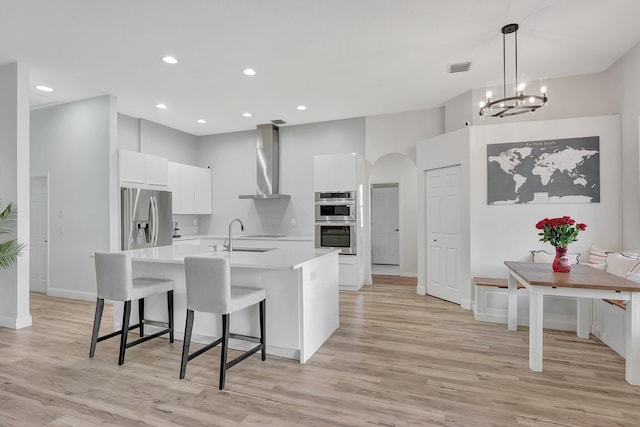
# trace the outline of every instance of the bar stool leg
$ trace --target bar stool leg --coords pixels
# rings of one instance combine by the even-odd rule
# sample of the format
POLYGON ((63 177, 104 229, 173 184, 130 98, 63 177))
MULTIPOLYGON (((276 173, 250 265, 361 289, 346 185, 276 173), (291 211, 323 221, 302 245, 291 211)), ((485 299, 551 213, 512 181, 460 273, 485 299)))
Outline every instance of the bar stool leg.
POLYGON ((222 344, 221 353, 220 368, 219 389, 222 390, 224 389, 227 365, 227 356, 229 333, 229 314, 222 314, 222 344))
POLYGON ((266 300, 262 300, 259 304, 260 318, 260 342, 262 346, 261 353, 261 360, 264 361, 266 360, 266 300))
POLYGON ((100 298, 97 298, 93 329, 91 344, 90 349, 90 358, 94 357, 101 321, 101 319, 103 312, 104 303, 104 299, 100 298))
POLYGON ((173 314, 173 290, 167 292, 168 306, 168 318, 169 338, 169 342, 172 343, 174 342, 174 330, 173 321, 174 323, 173 314))
POLYGON ((140 298, 138 301, 139 321, 139 329, 140 337, 143 337, 144 333, 144 326, 143 322, 144 318, 144 298, 140 298))
POLYGON ((180 375, 180 379, 183 379, 185 375, 189 354, 189 350, 192 333, 194 318, 194 311, 187 309, 185 329, 183 344, 182 357, 180 375))
POLYGON ((131 307, 131 300, 124 302, 124 310, 122 326, 120 347, 119 354, 119 360, 118 364, 121 365, 124 363, 125 351, 126 350, 127 338, 129 327, 129 322, 131 307))

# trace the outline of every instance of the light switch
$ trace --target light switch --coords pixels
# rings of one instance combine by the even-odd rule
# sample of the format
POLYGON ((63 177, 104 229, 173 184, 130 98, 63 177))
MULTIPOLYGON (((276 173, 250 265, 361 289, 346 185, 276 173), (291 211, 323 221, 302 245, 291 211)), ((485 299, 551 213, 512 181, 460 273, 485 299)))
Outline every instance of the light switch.
POLYGON ((292 226, 296 226, 297 224, 296 218, 291 218, 291 224, 292 226))

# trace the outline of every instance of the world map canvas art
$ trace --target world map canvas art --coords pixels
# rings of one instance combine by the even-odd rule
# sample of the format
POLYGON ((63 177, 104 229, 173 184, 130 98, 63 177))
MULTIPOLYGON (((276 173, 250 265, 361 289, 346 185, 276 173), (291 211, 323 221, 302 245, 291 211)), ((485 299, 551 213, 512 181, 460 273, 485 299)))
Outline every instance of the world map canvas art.
POLYGON ((591 203, 600 202, 600 189, 599 136, 574 138, 487 145, 488 204, 557 203, 591 203))

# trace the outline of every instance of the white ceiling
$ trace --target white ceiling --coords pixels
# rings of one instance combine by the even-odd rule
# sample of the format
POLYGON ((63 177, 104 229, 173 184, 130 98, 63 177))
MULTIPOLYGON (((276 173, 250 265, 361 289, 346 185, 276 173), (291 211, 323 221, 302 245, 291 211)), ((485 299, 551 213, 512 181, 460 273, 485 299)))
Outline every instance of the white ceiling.
MULTIPOLYGON (((513 22, 521 24, 518 32, 519 66, 525 79, 533 80, 604 71, 640 40, 640 0, 108 0, 0 0, 0 64, 20 61, 30 67, 33 105, 70 101, 106 94, 117 96, 119 113, 146 119, 196 135, 251 129, 274 118, 295 124, 438 107, 451 98, 470 89, 502 83, 502 26, 513 22), (447 74, 447 65, 467 61, 474 63, 469 73, 447 74), (163 55, 174 55, 180 63, 170 66, 160 60, 163 55), (45 95, 34 88, 38 84, 54 87, 55 92, 45 95), (258 74, 250 78, 240 72, 247 67, 254 68, 258 74), (169 107, 164 112, 154 107, 160 101, 169 107), (306 111, 295 110, 300 103, 309 107, 306 111), (195 123, 200 117, 208 121, 205 125, 195 123), (241 117, 244 112, 254 113, 252 118, 241 117)), ((549 87, 549 98, 553 98, 553 87, 549 87)))

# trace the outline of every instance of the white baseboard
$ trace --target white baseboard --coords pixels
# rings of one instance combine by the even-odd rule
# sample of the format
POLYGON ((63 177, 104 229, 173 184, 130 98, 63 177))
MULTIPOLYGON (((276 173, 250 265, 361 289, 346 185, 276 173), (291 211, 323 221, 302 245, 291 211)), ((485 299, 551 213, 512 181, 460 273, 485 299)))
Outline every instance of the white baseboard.
POLYGON ((426 287, 419 284, 418 285, 416 291, 418 295, 425 295, 427 294, 426 289, 426 287))
POLYGON ((32 319, 31 315, 21 316, 23 317, 16 318, 5 316, 0 316, 0 327, 12 329, 20 329, 28 327, 32 325, 32 319))
POLYGON ((97 294, 93 292, 77 291, 65 289, 57 288, 49 288, 46 295, 50 296, 85 301, 96 302, 97 294))
MULTIPOLYGON (((543 328, 570 331, 576 331, 576 323, 571 321, 555 318, 550 318, 549 315, 545 315, 543 328)), ((507 324, 507 316, 505 315, 482 313, 478 313, 474 305, 474 319, 477 321, 481 321, 485 322, 507 324)), ((528 316, 518 317, 518 326, 529 326, 529 321, 528 316)))
POLYGON ((359 284, 361 285, 342 285, 344 284, 339 285, 339 290, 344 291, 357 291, 363 286, 364 282, 362 283, 359 284))
POLYGON ((462 298, 460 304, 461 308, 465 309, 466 310, 472 310, 473 306, 473 301, 474 300, 462 298))

